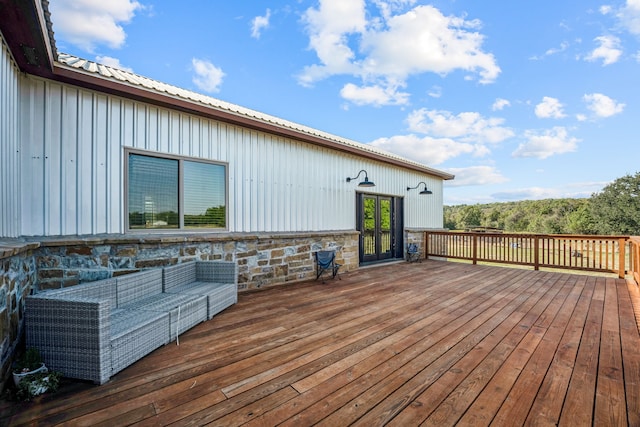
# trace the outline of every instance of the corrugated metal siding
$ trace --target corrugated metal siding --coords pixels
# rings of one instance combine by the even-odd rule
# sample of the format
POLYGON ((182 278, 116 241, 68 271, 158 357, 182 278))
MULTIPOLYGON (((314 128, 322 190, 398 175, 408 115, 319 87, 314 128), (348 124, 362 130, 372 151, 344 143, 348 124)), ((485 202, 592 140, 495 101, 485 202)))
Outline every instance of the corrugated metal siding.
POLYGON ((196 103, 219 111, 223 111, 239 115, 253 120, 257 123, 269 123, 293 130, 302 134, 315 136, 341 145, 376 154, 388 159, 396 160, 411 166, 417 166, 426 172, 445 179, 452 179, 453 176, 445 172, 432 169, 419 163, 379 149, 375 147, 353 141, 315 129, 311 128, 260 112, 236 105, 205 95, 180 88, 139 75, 135 74, 64 53, 59 53, 56 67, 72 69, 84 73, 91 73, 99 75, 101 79, 119 83, 125 82, 133 87, 139 87, 151 93, 170 95, 178 99, 196 103))
POLYGON ((427 188, 434 193, 430 195, 420 195, 419 192, 424 188, 421 184, 419 188, 406 191, 405 206, 405 227, 410 228, 442 228, 444 223, 443 216, 443 188, 442 181, 434 178, 422 176, 416 174, 412 182, 406 185, 414 188, 419 182, 423 181, 427 184, 427 188))
POLYGON ((365 168, 377 186, 371 189, 373 193, 405 197, 405 226, 440 227, 442 223, 442 180, 425 175, 304 143, 142 103, 97 93, 31 77, 26 79, 22 99, 22 126, 24 147, 22 154, 22 181, 23 199, 22 235, 79 235, 124 232, 124 147, 228 162, 229 232, 275 232, 355 229, 355 193, 358 188, 355 182, 347 183, 346 178, 365 168), (408 185, 412 186, 425 180, 434 195, 418 197, 417 190, 405 191, 408 185))
POLYGON ((22 235, 67 235, 109 233, 122 232, 121 191, 121 157, 119 119, 120 111, 118 100, 113 101, 105 96, 42 80, 30 78, 24 80, 21 103, 22 179, 22 235))
POLYGON ((19 99, 19 72, 1 34, 0 35, 0 237, 18 237, 20 233, 20 208, 19 175, 20 171, 18 111, 19 99))

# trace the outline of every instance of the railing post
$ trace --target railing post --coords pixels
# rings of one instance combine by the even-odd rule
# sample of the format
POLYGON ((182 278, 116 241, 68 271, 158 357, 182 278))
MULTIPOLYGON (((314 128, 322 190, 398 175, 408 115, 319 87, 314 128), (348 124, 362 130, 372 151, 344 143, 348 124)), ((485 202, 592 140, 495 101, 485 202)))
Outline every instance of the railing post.
POLYGON ((618 238, 619 252, 619 260, 618 273, 620 279, 625 278, 625 261, 626 255, 625 257, 626 239, 624 238, 620 238, 619 240, 618 238))
POLYGON ((539 270, 539 236, 535 234, 534 239, 534 270, 539 270))
POLYGON ((629 247, 630 251, 630 267, 631 273, 638 286, 639 284, 637 278, 638 271, 638 267, 640 267, 640 251, 638 251, 637 245, 631 242, 629 247))
POLYGON ((478 235, 474 234, 472 240, 472 253, 473 263, 474 265, 477 264, 477 257, 478 247, 477 249, 478 241, 477 236, 478 235))
POLYGON ((424 233, 424 249, 425 253, 424 254, 424 258, 425 260, 428 259, 429 249, 429 234, 426 230, 424 233))

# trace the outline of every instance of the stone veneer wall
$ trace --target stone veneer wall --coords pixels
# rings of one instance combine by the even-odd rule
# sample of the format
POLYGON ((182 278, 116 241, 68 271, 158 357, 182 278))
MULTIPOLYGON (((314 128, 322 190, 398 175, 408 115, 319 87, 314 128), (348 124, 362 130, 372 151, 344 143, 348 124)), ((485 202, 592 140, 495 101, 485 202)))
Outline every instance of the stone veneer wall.
MULTIPOLYGON (((9 246, 0 244, 0 379, 4 379, 10 376, 11 363, 17 346, 20 342, 23 329, 24 300, 26 296, 30 294, 37 281, 37 275, 34 252, 38 245, 21 243, 9 246)), ((2 392, 4 381, 0 381, 0 392, 2 392)))
POLYGON ((240 291, 296 281, 315 279, 315 267, 314 252, 323 249, 336 249, 338 262, 343 265, 342 272, 358 268, 358 232, 350 231, 340 232, 268 234, 242 234, 174 236, 170 235, 139 236, 133 235, 99 238, 46 240, 40 241, 40 247, 36 252, 37 284, 38 290, 58 288, 134 272, 147 268, 160 267, 195 260, 223 260, 238 262, 240 291))
MULTIPOLYGON (((415 243, 418 245, 420 252, 420 259, 425 259, 426 241, 426 233, 430 231, 449 231, 446 229, 412 229, 407 228, 405 231, 405 260, 406 258, 406 246, 410 243, 415 243)), ((433 256, 429 259, 442 260, 446 260, 446 258, 440 257, 433 257, 433 256)))
POLYGON ((417 243, 420 253, 420 260, 425 258, 425 229, 405 229, 405 251, 404 249, 405 257, 407 260, 406 251, 407 253, 406 246, 411 243, 417 243))
POLYGON ((264 233, 250 234, 220 234, 174 235, 165 234, 149 235, 135 234, 108 236, 44 238, 40 240, 0 242, 0 379, 9 376, 10 364, 16 349, 21 340, 23 327, 24 299, 27 295, 43 290, 64 287, 134 272, 147 268, 160 267, 195 260, 226 260, 238 262, 239 290, 243 291, 281 284, 315 279, 315 265, 314 252, 324 249, 335 249, 342 272, 356 270, 359 264, 358 245, 359 232, 352 230, 345 231, 273 234, 264 233))

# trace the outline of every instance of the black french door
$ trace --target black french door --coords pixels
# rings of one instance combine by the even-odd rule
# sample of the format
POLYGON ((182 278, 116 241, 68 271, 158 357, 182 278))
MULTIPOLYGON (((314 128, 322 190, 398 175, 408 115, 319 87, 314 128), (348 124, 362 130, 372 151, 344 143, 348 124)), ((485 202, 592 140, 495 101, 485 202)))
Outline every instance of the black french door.
MULTIPOLYGON (((402 224, 398 224, 397 218, 402 218, 401 211, 402 199, 386 196, 357 193, 357 228, 360 233, 360 263, 380 261, 397 257, 398 237, 402 240, 402 224)), ((402 247, 401 241, 399 247, 402 247)))

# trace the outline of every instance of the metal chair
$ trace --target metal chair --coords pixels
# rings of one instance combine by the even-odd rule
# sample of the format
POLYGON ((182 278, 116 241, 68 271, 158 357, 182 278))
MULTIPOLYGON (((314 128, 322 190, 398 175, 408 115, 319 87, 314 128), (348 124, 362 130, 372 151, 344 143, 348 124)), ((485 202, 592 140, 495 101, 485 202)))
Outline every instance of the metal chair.
MULTIPOLYGON (((335 258, 336 254, 335 250, 324 250, 315 252, 316 264, 316 280, 317 280, 326 273, 330 273, 333 279, 337 276, 340 281, 341 279, 338 274, 338 271, 341 265, 335 262, 335 258)), ((324 277, 322 283, 325 283, 324 277)))
POLYGON ((421 262, 420 257, 420 253, 418 245, 415 243, 409 243, 407 246, 407 261, 410 262, 417 262, 415 261, 421 262))

